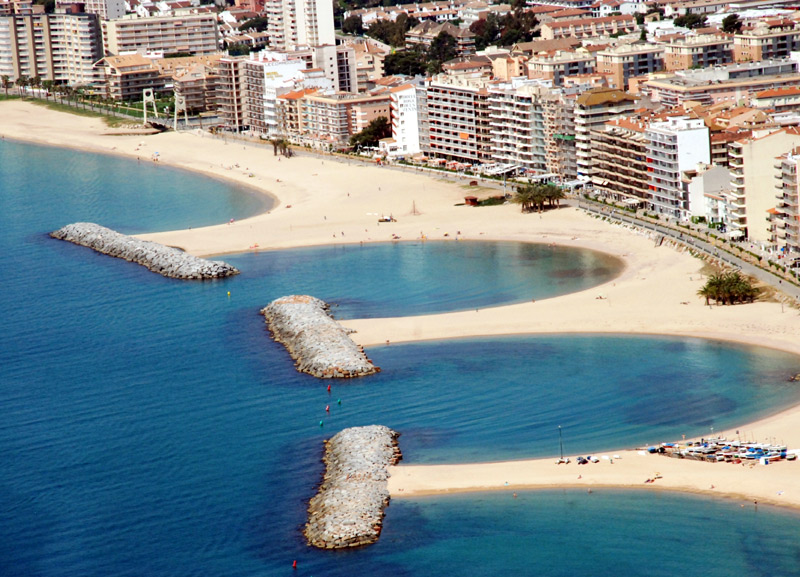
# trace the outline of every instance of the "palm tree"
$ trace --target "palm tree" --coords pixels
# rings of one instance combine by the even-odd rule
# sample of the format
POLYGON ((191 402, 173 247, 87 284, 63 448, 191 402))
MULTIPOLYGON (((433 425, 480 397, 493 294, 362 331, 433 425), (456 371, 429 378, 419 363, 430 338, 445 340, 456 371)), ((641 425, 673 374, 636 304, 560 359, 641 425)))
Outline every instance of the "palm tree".
POLYGON ((704 297, 708 306, 711 299, 724 305, 748 302, 752 303, 759 294, 759 290, 753 286, 751 280, 745 277, 738 271, 710 275, 705 285, 698 291, 698 295, 704 297))
POLYGON ((54 81, 50 80, 45 80, 41 83, 45 91, 45 95, 47 100, 49 101, 49 98, 51 93, 54 89, 55 84, 54 81))
POLYGON ((9 76, 7 75, 3 75, 0 78, 1 82, 2 80, 2 85, 5 91, 5 95, 8 96, 8 90, 12 83, 9 76))
POLYGON ((529 184, 521 185, 517 188, 513 197, 512 198, 512 202, 521 205, 521 212, 529 212, 534 203, 534 193, 533 186, 529 184))
POLYGON ((24 98, 23 89, 28 85, 29 81, 28 77, 24 75, 20 75, 20 76, 16 81, 20 97, 24 98))
POLYGON ((41 77, 37 75, 30 79, 30 85, 35 89, 37 89, 41 87, 42 81, 41 77))

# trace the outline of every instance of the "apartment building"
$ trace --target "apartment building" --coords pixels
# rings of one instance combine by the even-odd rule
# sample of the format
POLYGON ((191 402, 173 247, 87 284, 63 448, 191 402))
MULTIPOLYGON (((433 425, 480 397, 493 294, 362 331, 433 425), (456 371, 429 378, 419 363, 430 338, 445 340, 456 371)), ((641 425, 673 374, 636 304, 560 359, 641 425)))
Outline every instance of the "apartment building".
POLYGON ((541 95, 541 99, 543 110, 543 118, 546 136, 545 145, 545 153, 547 168, 547 173, 556 175, 557 180, 564 182, 576 179, 577 173, 574 112, 577 98, 586 88, 581 85, 573 87, 549 90, 541 95))
POLYGON ((600 18, 582 18, 566 20, 557 20, 541 24, 541 39, 549 40, 567 37, 582 38, 590 38, 615 34, 626 34, 638 31, 638 25, 634 16, 627 15, 619 15, 600 18))
POLYGON ((101 61, 105 77, 105 85, 106 97, 119 101, 141 101, 143 96, 143 90, 150 89, 159 92, 165 89, 165 77, 159 74, 159 70, 151 60, 139 54, 130 54, 121 56, 108 56, 101 61))
POLYGON ((168 54, 178 53, 209 54, 219 51, 219 36, 215 14, 203 13, 141 18, 132 15, 103 22, 103 36, 106 53, 115 55, 140 51, 168 54))
POLYGON ((739 62, 756 62, 762 60, 788 58, 792 52, 800 50, 800 28, 792 21, 783 21, 777 26, 760 21, 750 30, 740 32, 734 36, 733 47, 734 61, 739 62))
POLYGON ((593 129, 599 129, 607 122, 620 116, 632 113, 635 109, 638 98, 619 89, 607 88, 600 88, 586 91, 577 97, 574 110, 575 128, 576 172, 578 178, 589 181, 592 175, 591 151, 591 133, 593 129))
POLYGON ((268 19, 268 26, 267 30, 272 48, 280 50, 287 50, 299 45, 308 46, 336 45, 332 2, 324 0, 266 0, 264 8, 268 19))
POLYGON ((756 108, 773 110, 777 112, 783 112, 796 110, 800 109, 800 86, 795 86, 778 89, 765 90, 755 94, 751 101, 752 106, 756 108))
POLYGON ((542 174, 547 173, 547 163, 545 146, 546 138, 541 95, 546 89, 535 83, 517 81, 492 86, 489 90, 488 102, 489 106, 491 148, 492 160, 499 163, 515 165, 528 172, 542 174))
POLYGON ((775 166, 777 170, 775 187, 777 191, 775 208, 770 211, 769 229, 771 246, 785 256, 794 259, 800 257, 800 148, 796 147, 790 151, 780 156, 775 166))
POLYGON ((648 80, 641 85, 642 92, 658 102, 667 106, 679 106, 691 100, 707 106, 725 101, 736 102, 742 100, 748 100, 757 93, 766 90, 781 89, 800 85, 800 76, 797 72, 797 62, 786 59, 781 60, 744 63, 706 69, 677 71, 671 76, 648 80))
MULTIPOLYGON (((102 20, 106 20, 119 18, 125 15, 125 0, 88 0, 78 3, 83 6, 82 12, 89 14, 96 14, 102 20)), ((55 0, 56 12, 67 11, 72 6, 76 4, 76 0, 55 0)))
POLYGON ((772 233, 770 226, 766 221, 770 210, 776 207, 774 182, 776 158, 800 146, 800 129, 794 127, 777 130, 754 131, 752 135, 732 143, 729 149, 729 167, 732 174, 732 189, 728 204, 728 226, 732 235, 747 238, 752 241, 767 243, 771 241, 772 233))
POLYGON ((243 72, 245 59, 241 57, 222 57, 217 71, 218 79, 216 94, 217 100, 216 110, 219 122, 229 130, 239 132, 248 127, 247 121, 244 94, 246 85, 243 72))
POLYGON ((175 73, 173 77, 174 92, 185 99, 187 109, 190 113, 216 110, 217 100, 216 90, 219 77, 217 73, 219 61, 213 68, 201 63, 195 64, 175 73))
POLYGON ((316 146, 337 148, 347 146, 350 136, 364 129, 373 120, 380 116, 390 117, 390 93, 360 95, 337 92, 315 92, 304 96, 299 99, 300 114, 299 125, 299 140, 316 146))
POLYGON ((602 127, 591 131, 592 169, 592 180, 594 188, 606 196, 634 207, 645 206, 649 201, 647 150, 648 140, 645 133, 647 126, 646 122, 635 118, 619 118, 605 123, 602 127))
POLYGON ((608 74, 612 80, 614 87, 625 90, 628 86, 628 78, 640 76, 664 69, 664 47, 655 45, 637 44, 622 45, 605 49, 596 53, 597 62, 596 69, 598 73, 608 74))
POLYGON ((425 21, 410 29, 406 34, 406 45, 411 48, 416 47, 428 48, 436 37, 442 33, 448 34, 456 40, 456 52, 458 56, 468 56, 475 53, 475 34, 467 29, 456 26, 450 23, 438 23, 429 21, 425 21))
POLYGON ((428 154, 435 157, 458 161, 470 164, 482 164, 491 161, 491 133, 487 83, 487 79, 481 75, 440 74, 427 81, 427 113, 429 132, 428 154))
POLYGON ((650 206, 655 212, 686 221, 690 217, 689 199, 682 183, 682 172, 696 168, 698 163, 710 164, 710 148, 709 131, 703 120, 683 116, 669 118, 664 121, 651 122, 645 132, 647 143, 648 186, 650 193, 650 206))
POLYGON ((562 86, 564 77, 594 73, 596 66, 596 58, 594 54, 584 51, 568 51, 557 50, 549 52, 542 52, 532 55, 527 62, 527 77, 532 78, 551 80, 554 86, 562 86))
POLYGON ((95 14, 56 13, 52 14, 19 14, 0 17, 0 75, 5 75, 14 80, 22 76, 30 78, 37 77, 73 86, 91 84, 97 81, 97 72, 93 66, 103 55, 99 20, 95 14))
POLYGON ((394 151, 396 155, 403 156, 416 154, 421 151, 420 101, 422 94, 418 87, 413 84, 404 84, 390 89, 390 95, 392 134, 394 141, 394 151))
POLYGON ((717 66, 733 62, 733 38, 729 35, 721 33, 719 34, 702 34, 671 39, 664 47, 664 65, 666 70, 670 71, 717 66))

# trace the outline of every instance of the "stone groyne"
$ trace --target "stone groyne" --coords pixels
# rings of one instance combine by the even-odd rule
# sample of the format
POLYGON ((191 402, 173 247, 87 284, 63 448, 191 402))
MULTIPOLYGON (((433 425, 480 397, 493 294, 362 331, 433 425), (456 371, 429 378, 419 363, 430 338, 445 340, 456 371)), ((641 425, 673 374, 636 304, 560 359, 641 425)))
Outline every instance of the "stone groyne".
POLYGON ((309 518, 304 533, 311 546, 326 549, 336 549, 360 546, 376 542, 380 535, 385 508, 389 502, 388 479, 388 467, 398 462, 402 456, 397 445, 398 433, 384 426, 374 425, 344 429, 327 441, 323 460, 326 470, 319 492, 310 501, 308 510, 309 518))
POLYGON ((307 373, 319 378, 348 378, 368 375, 381 371, 367 357, 362 348, 349 337, 350 331, 334 320, 329 313, 327 304, 319 299, 303 295, 295 295, 278 298, 261 310, 274 339, 285 346, 294 360, 298 371, 307 373))
POLYGON ((74 223, 52 232, 51 237, 91 248, 100 253, 134 262, 166 277, 181 279, 207 279, 220 278, 238 274, 238 269, 221 261, 211 261, 192 256, 178 249, 124 235, 93 223, 74 223))

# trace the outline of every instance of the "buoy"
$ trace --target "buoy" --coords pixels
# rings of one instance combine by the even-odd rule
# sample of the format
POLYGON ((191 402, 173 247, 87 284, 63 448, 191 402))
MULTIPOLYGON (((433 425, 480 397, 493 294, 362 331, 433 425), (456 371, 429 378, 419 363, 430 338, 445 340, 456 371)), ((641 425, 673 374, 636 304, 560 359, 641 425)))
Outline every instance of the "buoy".
POLYGON ((319 426, 322 427, 324 426, 324 424, 322 420, 319 422, 319 426))
POLYGON ((329 405, 326 405, 326 409, 325 407, 326 412, 330 412, 330 408, 329 405))
POLYGON ((231 294, 229 290, 227 293, 228 298, 230 298, 231 294))
POLYGON ((330 383, 327 387, 327 392, 329 392, 330 394, 331 390, 331 386, 330 383))
POLYGON ((341 399, 338 399, 337 402, 338 405, 341 405, 341 399))
POLYGON ((297 562, 298 561, 294 560, 292 566, 293 569, 296 569, 297 567, 297 562))

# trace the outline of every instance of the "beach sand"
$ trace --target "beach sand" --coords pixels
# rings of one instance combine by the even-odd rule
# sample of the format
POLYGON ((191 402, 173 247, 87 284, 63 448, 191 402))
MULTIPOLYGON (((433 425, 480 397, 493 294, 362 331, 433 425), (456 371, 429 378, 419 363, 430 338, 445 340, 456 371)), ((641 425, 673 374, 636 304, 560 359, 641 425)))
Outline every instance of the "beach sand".
MULTIPOLYGON (((326 244, 425 239, 452 242, 499 240, 551 243, 598 250, 621 258, 626 266, 620 276, 599 287, 566 296, 480 310, 399 318, 349 320, 342 323, 358 331, 352 336, 362 345, 505 334, 598 333, 679 335, 740 342, 779 349, 800 355, 800 312, 775 302, 708 308, 696 293, 703 283, 702 262, 665 243, 657 248, 651 238, 622 227, 611 225, 570 206, 539 214, 522 214, 516 205, 477 208, 461 206, 465 195, 489 196, 498 190, 469 187, 465 182, 379 167, 368 163, 305 155, 288 159, 273 155, 272 146, 260 147, 192 132, 114 136, 101 120, 59 113, 22 101, 0 101, 0 133, 2 137, 119 155, 150 163, 156 150, 160 164, 201 172, 249 186, 277 198, 273 211, 231 223, 224 214, 217 226, 144 235, 147 239, 182 248, 197 256, 326 244), (378 224, 378 217, 392 215, 398 222, 378 224)), ((620 486, 727 494, 740 498, 800 507, 800 464, 787 462, 751 468, 726 464, 710 464, 618 451, 622 459, 585 466, 554 464, 554 459, 466 465, 419 466, 401 465, 393 468, 389 487, 394 497, 437 492, 498 489, 517 490, 526 487, 579 487, 620 486), (643 483, 657 471, 664 477, 653 483, 643 483)), ((800 448, 800 406, 742 428, 759 438, 780 438, 792 448, 800 448)))

